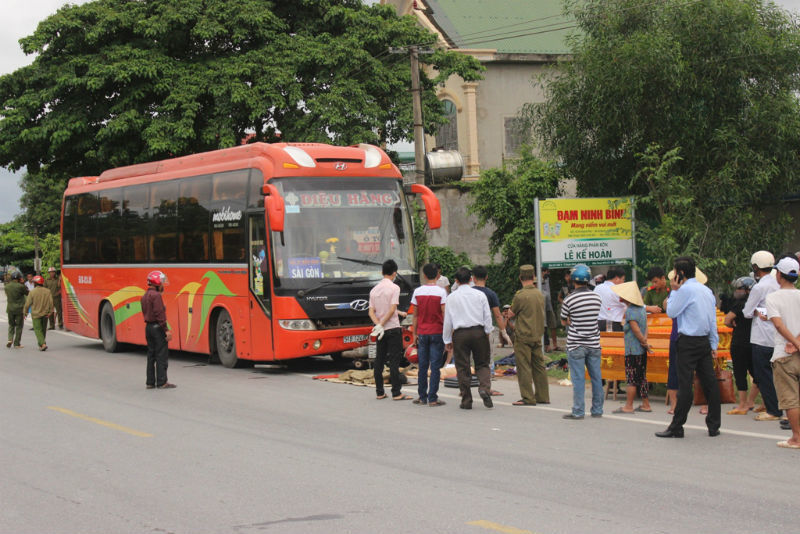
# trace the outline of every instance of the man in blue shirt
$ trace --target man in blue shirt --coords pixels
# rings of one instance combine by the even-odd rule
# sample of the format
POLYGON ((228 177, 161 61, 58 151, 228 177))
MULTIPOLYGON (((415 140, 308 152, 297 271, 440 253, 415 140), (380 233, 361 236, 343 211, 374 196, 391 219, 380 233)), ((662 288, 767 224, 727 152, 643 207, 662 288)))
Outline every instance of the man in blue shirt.
POLYGON ((666 430, 655 434, 658 437, 684 438, 684 425, 693 400, 693 373, 696 371, 702 387, 708 401, 708 412, 706 420, 709 437, 719 436, 721 421, 720 395, 713 364, 719 341, 716 322, 716 301, 713 292, 695 279, 696 268, 694 260, 690 257, 679 257, 674 261, 675 277, 671 282, 672 291, 667 301, 667 314, 674 320, 678 320, 677 363, 678 373, 678 397, 672 422, 666 430))

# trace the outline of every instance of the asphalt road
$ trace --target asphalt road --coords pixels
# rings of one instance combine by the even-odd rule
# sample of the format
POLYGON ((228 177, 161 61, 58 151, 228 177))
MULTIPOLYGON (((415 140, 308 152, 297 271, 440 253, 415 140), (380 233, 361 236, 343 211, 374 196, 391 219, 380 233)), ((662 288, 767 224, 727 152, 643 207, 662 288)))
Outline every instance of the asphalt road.
MULTIPOLYGON (((518 397, 514 380, 498 380, 494 387, 506 393, 490 411, 477 402, 473 411, 460 410, 453 389, 443 388, 447 406, 432 408, 374 398, 374 389, 311 380, 311 376, 337 368, 325 358, 293 367, 232 370, 205 364, 202 356, 179 353, 171 356, 169 375, 177 390, 146 390, 144 386, 145 356, 142 350, 107 355, 97 341, 62 332, 49 332, 47 353, 36 351, 33 332, 26 329, 21 350, 0 348, 0 532, 5 533, 345 533, 581 533, 798 532, 797 499, 800 452, 776 448, 775 442, 788 436, 774 423, 755 422, 748 416, 723 416, 723 435, 709 439, 695 407, 684 440, 656 439, 652 432, 665 428, 668 420, 662 403, 654 402, 655 413, 569 421, 560 419, 570 406, 571 389, 552 385, 550 407, 512 407, 509 403, 518 397)), ((619 404, 608 399, 607 414, 619 404)))

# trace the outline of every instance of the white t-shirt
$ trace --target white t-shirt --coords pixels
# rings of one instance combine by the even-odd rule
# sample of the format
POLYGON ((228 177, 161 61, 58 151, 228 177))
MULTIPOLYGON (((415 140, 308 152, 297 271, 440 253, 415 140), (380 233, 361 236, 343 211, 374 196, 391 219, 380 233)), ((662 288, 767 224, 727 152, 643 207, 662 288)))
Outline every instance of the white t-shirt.
MULTIPOLYGON (((800 332, 800 290, 794 289, 780 289, 771 293, 766 296, 767 318, 780 317, 786 327, 793 335, 797 336, 800 332)), ((776 329, 774 339, 774 350, 771 361, 790 356, 785 350, 786 341, 782 335, 776 329)))

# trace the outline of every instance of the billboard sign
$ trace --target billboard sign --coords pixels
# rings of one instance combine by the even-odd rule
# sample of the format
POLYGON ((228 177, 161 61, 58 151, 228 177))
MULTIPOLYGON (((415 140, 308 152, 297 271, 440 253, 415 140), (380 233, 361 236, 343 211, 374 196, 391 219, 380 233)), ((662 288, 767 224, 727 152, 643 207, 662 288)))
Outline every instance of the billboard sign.
POLYGON ((632 264, 634 257, 632 207, 630 198, 604 198, 562 199, 539 199, 538 211, 540 216, 537 222, 541 249, 541 263, 543 267, 556 268, 569 267, 579 263, 590 265, 632 264))

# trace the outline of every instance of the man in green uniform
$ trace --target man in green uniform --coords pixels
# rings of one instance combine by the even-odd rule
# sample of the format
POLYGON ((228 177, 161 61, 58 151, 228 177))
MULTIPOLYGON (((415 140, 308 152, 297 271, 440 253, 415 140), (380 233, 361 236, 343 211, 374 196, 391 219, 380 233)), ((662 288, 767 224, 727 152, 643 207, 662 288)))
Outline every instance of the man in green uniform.
POLYGON ((647 279, 650 283, 643 297, 646 313, 665 313, 664 303, 669 294, 669 288, 666 281, 666 275, 664 271, 661 267, 651 267, 647 274, 647 279))
POLYGON ((24 347, 20 344, 23 327, 23 310, 28 290, 22 282, 23 276, 19 271, 14 271, 11 275, 11 280, 4 285, 5 292, 7 300, 7 309, 9 326, 7 347, 9 348, 13 345, 16 349, 24 347))
POLYGON ((535 268, 531 265, 522 265, 519 277, 522 287, 513 298, 511 308, 516 320, 514 346, 517 371, 518 384, 522 398, 512 404, 517 406, 543 404, 549 404, 549 387, 542 349, 542 342, 545 326, 545 302, 543 293, 534 285, 535 277, 535 268))
POLYGON ((46 339, 47 323, 48 317, 53 311, 53 301, 50 291, 44 287, 44 281, 42 277, 38 275, 33 278, 34 288, 28 296, 25 302, 25 310, 30 309, 35 333, 40 352, 47 350, 46 339))
POLYGON ((50 291, 53 301, 54 311, 49 317, 49 329, 51 330, 55 329, 56 321, 57 320, 59 329, 63 329, 63 319, 61 303, 61 285, 60 278, 55 268, 51 266, 48 270, 49 277, 45 281, 43 286, 50 291))

